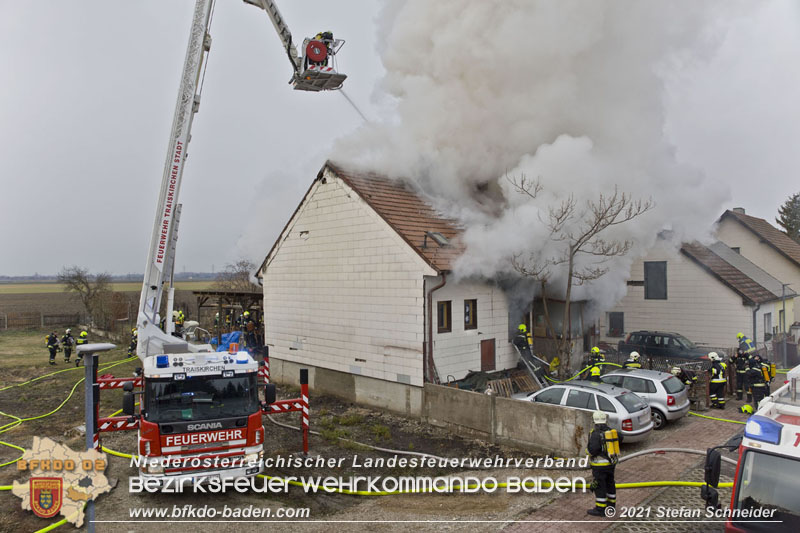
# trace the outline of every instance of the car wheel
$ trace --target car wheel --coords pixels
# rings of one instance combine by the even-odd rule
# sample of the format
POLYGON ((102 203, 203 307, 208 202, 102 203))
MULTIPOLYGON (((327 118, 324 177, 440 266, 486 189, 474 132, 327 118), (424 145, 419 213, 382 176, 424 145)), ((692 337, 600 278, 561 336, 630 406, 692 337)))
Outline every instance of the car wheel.
POLYGON ((654 429, 657 430, 663 429, 667 425, 667 420, 665 416, 659 411, 655 409, 651 409, 651 417, 654 424, 654 429))

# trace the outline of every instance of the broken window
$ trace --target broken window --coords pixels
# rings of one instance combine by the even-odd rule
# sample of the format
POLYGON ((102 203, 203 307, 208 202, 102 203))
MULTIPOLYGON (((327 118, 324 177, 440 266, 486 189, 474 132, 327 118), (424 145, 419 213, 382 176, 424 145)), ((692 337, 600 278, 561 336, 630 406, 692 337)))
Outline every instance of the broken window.
POLYGON ((470 300, 464 300, 464 330, 477 329, 477 299, 472 299, 470 300))
POLYGON ((652 262, 644 262, 644 273, 645 299, 667 299, 667 265, 666 261, 654 261, 652 262))
POLYGON ((438 319, 437 321, 438 327, 437 332, 440 333, 450 332, 452 330, 451 321, 451 301, 441 301, 437 303, 437 315, 438 319))

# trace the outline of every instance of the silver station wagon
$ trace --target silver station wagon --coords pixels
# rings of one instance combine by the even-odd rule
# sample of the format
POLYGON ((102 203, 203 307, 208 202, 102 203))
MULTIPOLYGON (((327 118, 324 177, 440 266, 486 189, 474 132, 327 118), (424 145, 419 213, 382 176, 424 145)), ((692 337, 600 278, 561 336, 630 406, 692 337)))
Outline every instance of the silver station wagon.
POLYGON ((572 409, 577 409, 592 412, 599 410, 608 413, 608 425, 618 431, 623 438, 623 442, 635 442, 645 439, 653 427, 650 408, 644 400, 631 391, 607 384, 588 381, 577 380, 566 383, 554 385, 520 398, 537 403, 546 403, 572 409))
POLYGON ((676 420, 686 415, 691 407, 687 389, 679 379, 671 374, 654 370, 640 369, 618 369, 610 372, 600 377, 603 382, 632 391, 647 401, 650 406, 655 430, 662 429, 670 421, 676 420))

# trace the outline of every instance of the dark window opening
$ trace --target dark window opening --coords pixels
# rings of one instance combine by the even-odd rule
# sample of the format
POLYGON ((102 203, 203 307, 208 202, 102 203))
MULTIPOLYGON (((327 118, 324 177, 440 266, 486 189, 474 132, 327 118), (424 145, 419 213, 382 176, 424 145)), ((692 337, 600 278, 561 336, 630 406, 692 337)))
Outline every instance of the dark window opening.
POLYGON ((464 330, 477 329, 477 299, 473 299, 471 300, 464 300, 464 330))
POLYGON ((437 314, 438 322, 437 320, 438 327, 437 332, 440 333, 451 332, 452 328, 451 323, 451 301, 441 301, 437 303, 437 314))
POLYGON ((608 312, 608 337, 622 337, 624 333, 624 312, 608 312))
POLYGON ((644 271, 645 299, 658 299, 667 300, 667 265, 666 261, 660 261, 658 262, 644 262, 644 271))

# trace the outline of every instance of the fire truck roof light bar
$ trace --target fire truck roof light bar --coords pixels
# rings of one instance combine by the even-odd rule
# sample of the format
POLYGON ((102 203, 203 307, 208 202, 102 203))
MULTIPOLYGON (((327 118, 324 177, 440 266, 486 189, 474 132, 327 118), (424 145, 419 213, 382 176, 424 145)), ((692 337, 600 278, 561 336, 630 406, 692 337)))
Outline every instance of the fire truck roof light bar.
POLYGON ((752 439, 777 445, 780 445, 781 433, 783 428, 782 424, 761 415, 753 415, 747 421, 745 429, 745 436, 752 439))

